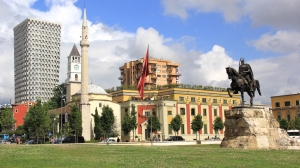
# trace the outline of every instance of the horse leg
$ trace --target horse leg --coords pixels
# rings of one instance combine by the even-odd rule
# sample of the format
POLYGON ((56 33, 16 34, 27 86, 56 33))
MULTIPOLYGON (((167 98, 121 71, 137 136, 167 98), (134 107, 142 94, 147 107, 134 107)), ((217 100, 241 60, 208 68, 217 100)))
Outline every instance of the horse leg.
POLYGON ((256 84, 259 95, 261 96, 260 85, 258 80, 256 80, 256 84))
POLYGON ((230 94, 230 90, 233 90, 231 88, 227 88, 228 94, 231 98, 233 96, 230 94))
POLYGON ((254 96, 253 93, 255 93, 251 91, 247 91, 248 94, 250 98, 250 106, 253 106, 253 100, 254 96))
POLYGON ((241 91, 241 97, 242 101, 241 105, 244 106, 244 93, 245 92, 241 91))

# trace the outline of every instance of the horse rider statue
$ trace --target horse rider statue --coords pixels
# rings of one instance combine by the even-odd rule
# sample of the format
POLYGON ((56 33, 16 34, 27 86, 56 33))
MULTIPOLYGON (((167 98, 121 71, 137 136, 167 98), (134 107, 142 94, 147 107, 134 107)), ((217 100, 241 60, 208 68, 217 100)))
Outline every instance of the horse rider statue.
POLYGON ((244 62, 244 58, 241 58, 240 60, 239 71, 239 75, 241 75, 242 76, 244 81, 246 81, 246 83, 248 83, 250 90, 250 91, 254 91, 253 87, 254 88, 253 84, 254 86, 254 77, 253 72, 250 65, 244 62))

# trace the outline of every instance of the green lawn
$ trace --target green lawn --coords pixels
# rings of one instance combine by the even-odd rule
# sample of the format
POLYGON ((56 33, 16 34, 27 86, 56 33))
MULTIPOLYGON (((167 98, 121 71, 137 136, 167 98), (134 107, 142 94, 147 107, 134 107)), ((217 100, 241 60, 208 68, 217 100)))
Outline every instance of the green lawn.
POLYGON ((300 150, 255 150, 233 149, 220 148, 218 145, 172 146, 132 146, 110 145, 86 144, 55 145, 47 144, 45 145, 0 145, 0 167, 35 167, 39 168, 44 167, 51 167, 55 168, 60 167, 67 167, 74 168, 78 167, 82 168, 97 167, 125 167, 129 168, 134 167, 172 167, 170 168, 179 167, 188 167, 264 167, 300 167, 300 150))

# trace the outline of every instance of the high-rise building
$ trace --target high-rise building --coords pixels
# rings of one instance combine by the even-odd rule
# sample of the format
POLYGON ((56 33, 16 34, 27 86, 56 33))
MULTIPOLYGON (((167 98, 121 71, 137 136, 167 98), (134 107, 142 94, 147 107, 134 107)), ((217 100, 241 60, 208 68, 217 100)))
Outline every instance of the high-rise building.
POLYGON ((18 103, 30 101, 34 101, 39 98, 40 98, 43 103, 50 99, 53 95, 53 88, 58 84, 59 80, 60 56, 61 27, 61 24, 45 21, 33 19, 28 18, 16 26, 14 28, 14 69, 15 91, 15 103, 18 103))
MULTIPOLYGON (((178 68, 180 64, 167 60, 152 58, 150 56, 149 61, 149 74, 146 79, 145 84, 146 85, 152 85, 150 86, 157 85, 178 84, 179 82, 179 76, 182 76, 181 75, 178 70, 178 68)), ((143 61, 144 57, 135 61, 131 61, 124 64, 123 66, 119 67, 120 72, 122 76, 118 79, 121 80, 121 85, 126 85, 137 86, 139 81, 139 78, 141 74, 143 61)))

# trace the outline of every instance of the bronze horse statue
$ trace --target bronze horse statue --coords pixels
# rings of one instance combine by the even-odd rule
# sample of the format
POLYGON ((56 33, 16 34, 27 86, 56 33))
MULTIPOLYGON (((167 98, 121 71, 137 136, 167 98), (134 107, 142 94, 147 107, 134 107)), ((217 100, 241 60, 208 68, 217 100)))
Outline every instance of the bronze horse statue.
POLYGON ((233 95, 234 94, 238 94, 238 92, 239 90, 241 94, 242 104, 240 105, 244 105, 244 92, 247 92, 250 98, 250 106, 253 106, 253 99, 255 96, 255 92, 257 88, 257 90, 260 96, 261 96, 260 85, 258 80, 254 80, 253 85, 254 83, 253 91, 250 91, 250 89, 249 85, 245 79, 233 68, 227 66, 226 71, 228 78, 232 80, 231 85, 230 83, 230 88, 227 88, 228 93, 231 98, 232 96, 230 92, 230 91, 234 91, 233 95))

